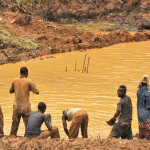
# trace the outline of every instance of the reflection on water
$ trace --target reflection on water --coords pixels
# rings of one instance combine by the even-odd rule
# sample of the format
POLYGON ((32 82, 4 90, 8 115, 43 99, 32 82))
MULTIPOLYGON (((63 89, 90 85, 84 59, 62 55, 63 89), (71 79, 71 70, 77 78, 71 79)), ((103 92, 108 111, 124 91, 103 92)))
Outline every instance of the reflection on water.
MULTIPOLYGON (((149 41, 145 42, 133 43, 120 44, 100 49, 95 49, 83 52, 75 52, 59 54, 54 55, 54 58, 46 57, 42 60, 38 59, 27 61, 29 62, 22 62, 14 64, 9 64, 0 66, 1 71, 0 76, 0 103, 2 107, 5 119, 5 126, 4 128, 5 134, 9 134, 11 125, 12 111, 12 107, 14 96, 14 94, 10 95, 8 92, 13 78, 19 75, 19 71, 20 67, 26 65, 29 69, 29 76, 37 85, 40 91, 40 95, 35 95, 31 93, 32 110, 37 110, 37 104, 41 101, 46 102, 47 106, 47 113, 52 113, 52 121, 53 125, 57 125, 59 128, 61 133, 61 137, 66 137, 62 127, 61 116, 62 110, 73 107, 78 107, 84 109, 88 112, 90 118, 89 125, 89 136, 96 137, 100 135, 101 137, 106 138, 109 133, 111 128, 106 125, 105 121, 112 117, 116 109, 116 104, 119 99, 117 96, 116 92, 119 85, 124 84, 126 85, 128 89, 127 94, 132 97, 134 111, 133 116, 133 133, 136 133, 138 130, 137 126, 136 103, 136 92, 138 83, 140 79, 143 74, 150 74, 150 42, 149 41), (85 54, 90 58, 89 73, 82 73, 82 68, 85 54), (75 62, 77 62, 77 71, 74 71, 75 67, 75 62), (67 66, 67 72, 65 71, 67 66)), ((22 120, 20 126, 18 134, 23 136, 24 128, 22 120)))

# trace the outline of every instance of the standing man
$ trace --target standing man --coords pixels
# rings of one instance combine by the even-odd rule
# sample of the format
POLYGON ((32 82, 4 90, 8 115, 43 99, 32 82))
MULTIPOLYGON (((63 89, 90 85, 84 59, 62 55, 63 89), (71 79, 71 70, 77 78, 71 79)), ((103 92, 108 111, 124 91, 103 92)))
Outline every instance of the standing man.
POLYGON ((10 135, 17 135, 18 127, 20 122, 21 116, 23 119, 24 125, 26 130, 29 115, 31 111, 31 105, 29 99, 30 95, 30 91, 31 91, 36 94, 39 94, 39 91, 36 87, 36 86, 31 80, 27 78, 28 76, 28 71, 27 67, 21 67, 20 70, 20 76, 19 78, 15 78, 14 81, 13 81, 9 91, 11 93, 15 93, 15 98, 13 108, 13 112, 12 123, 10 135))
POLYGON ((73 138, 77 138, 78 136, 80 126, 81 128, 81 133, 83 138, 88 138, 88 132, 87 134, 88 124, 88 120, 89 120, 87 112, 78 108, 71 108, 73 109, 65 110, 61 113, 63 113, 62 117, 62 121, 64 129, 64 130, 66 134, 69 138, 69 139, 73 138), (70 124, 70 128, 68 131, 67 126, 67 122, 65 121, 72 121, 71 126, 70 124))
POLYGON ((113 127, 110 133, 109 137, 119 138, 121 137, 123 139, 129 139, 127 140, 133 139, 132 134, 131 124, 132 120, 132 105, 131 98, 128 96, 126 94, 127 89, 126 86, 123 85, 119 86, 117 93, 119 95, 117 96, 121 98, 120 100, 117 104, 117 108, 116 112, 113 117, 114 118, 111 118, 108 122, 107 120, 107 124, 112 126, 113 124, 113 127), (116 124, 115 122, 118 117, 118 121, 116 124))
POLYGON ((54 138, 60 138, 60 136, 59 131, 57 127, 52 127, 51 119, 51 115, 45 115, 44 113, 46 109, 46 104, 44 102, 40 102, 38 105, 38 109, 37 111, 30 114, 28 122, 27 129, 25 135, 27 137, 33 138, 31 137, 33 137, 45 139, 49 137, 54 138), (41 126, 43 123, 44 122, 48 129, 48 130, 41 131, 41 126))

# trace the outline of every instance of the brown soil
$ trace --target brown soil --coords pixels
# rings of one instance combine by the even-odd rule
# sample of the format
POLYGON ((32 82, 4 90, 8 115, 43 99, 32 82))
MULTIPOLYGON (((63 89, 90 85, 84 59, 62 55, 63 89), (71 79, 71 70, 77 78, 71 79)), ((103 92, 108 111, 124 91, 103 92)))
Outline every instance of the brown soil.
POLYGON ((14 137, 5 136, 0 139, 0 149, 3 150, 20 150, 18 149, 25 150, 55 150, 53 149, 58 150, 87 150, 85 149, 92 150, 138 150, 148 150, 150 146, 150 142, 147 140, 134 140, 128 141, 130 140, 106 139, 99 139, 101 138, 93 139, 94 138, 86 139, 80 139, 82 138, 77 139, 73 139, 69 140, 65 139, 27 139, 22 137, 12 138, 14 137))
MULTIPOLYGON (((142 32, 138 32, 133 35, 126 31, 117 30, 108 34, 96 34, 88 32, 85 32, 78 30, 74 27, 67 27, 63 25, 57 24, 56 23, 42 20, 40 17, 34 16, 28 16, 17 13, 4 11, 6 12, 0 12, 1 22, 4 26, 11 34, 11 41, 8 41, 2 38, 0 41, 0 64, 12 62, 16 62, 18 61, 31 59, 39 56, 63 52, 68 52, 76 50, 84 50, 92 48, 100 48, 108 46, 119 43, 149 40, 150 38, 150 31, 146 30, 142 32), (39 45, 35 48, 30 47, 20 47, 15 45, 12 41, 18 39, 20 37, 34 40, 39 45)), ((7 33, 4 34, 7 35, 7 33)))
POLYGON ((87 19, 97 20, 101 21, 105 20, 118 23, 121 24, 127 24, 131 26, 134 26, 139 25, 143 23, 150 24, 149 19, 150 21, 150 14, 149 16, 150 8, 150 1, 148 0, 39 0, 1 0, 0 3, 0 7, 4 10, 10 10, 15 12, 18 11, 22 13, 24 13, 32 15, 39 15, 46 19, 51 20, 49 21, 66 22, 87 21, 87 19))

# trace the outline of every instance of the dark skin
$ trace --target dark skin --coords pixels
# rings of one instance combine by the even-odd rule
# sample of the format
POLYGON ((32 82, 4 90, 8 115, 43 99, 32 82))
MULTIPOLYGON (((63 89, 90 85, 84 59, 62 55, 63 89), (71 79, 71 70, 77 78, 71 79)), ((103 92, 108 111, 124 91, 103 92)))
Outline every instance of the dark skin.
MULTIPOLYGON (((40 113, 45 113, 46 109, 47 108, 42 108, 44 109, 38 109, 38 111, 42 112, 40 113)), ((52 125, 51 128, 48 130, 52 131, 52 125)), ((50 115, 50 117, 51 117, 51 116, 50 115)))
MULTIPOLYGON (((119 86, 117 93, 118 97, 123 98, 126 96, 126 90, 124 88, 120 88, 119 86)), ((115 113, 113 118, 115 119, 120 115, 120 111, 117 110, 116 113, 115 113)))
POLYGON ((62 121, 64 130, 67 136, 69 136, 69 132, 67 126, 67 120, 68 120, 67 116, 67 112, 64 112, 62 116, 62 121))
MULTIPOLYGON (((120 113, 120 112, 117 108, 116 112, 112 118, 108 121, 105 122, 109 125, 112 125, 115 123, 117 117, 119 117, 120 113), (113 123, 112 124, 112 122, 113 122, 113 123), (109 124, 109 123, 110 123, 111 124, 109 124)), ((117 93, 118 97, 123 98, 126 96, 126 90, 124 88, 120 88, 120 86, 117 91, 117 93)))
MULTIPOLYGON (((28 77, 28 73, 24 73, 26 74, 20 74, 20 78, 27 78, 28 77)), ((14 91, 15 93, 14 88, 12 88, 8 91, 11 93, 14 93, 14 91)), ((34 94, 37 94, 38 96, 39 93, 39 91, 34 94)))

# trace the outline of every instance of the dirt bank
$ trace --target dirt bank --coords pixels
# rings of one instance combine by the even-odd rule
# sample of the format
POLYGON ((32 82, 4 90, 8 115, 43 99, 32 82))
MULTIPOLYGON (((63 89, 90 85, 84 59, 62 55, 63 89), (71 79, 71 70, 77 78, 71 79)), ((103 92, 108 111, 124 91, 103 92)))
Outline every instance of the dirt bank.
POLYGON ((93 150, 138 150, 145 150, 149 149, 150 145, 149 141, 145 140, 134 140, 130 141, 126 140, 108 139, 99 139, 101 138, 93 139, 73 139, 69 140, 65 139, 39 139, 28 139, 21 137, 14 138, 6 136, 0 139, 0 149, 3 150, 20 150, 18 149, 25 150, 55 150, 53 149, 58 150, 86 150, 84 149, 93 150))
POLYGON ((30 18, 20 13, 6 12, 1 12, 0 15, 0 64, 14 62, 31 59, 40 56, 57 53, 74 51, 75 50, 84 50, 94 48, 100 48, 108 46, 119 43, 130 42, 149 40, 150 38, 150 30, 145 30, 141 32, 138 32, 133 35, 126 31, 117 30, 108 34, 96 34, 88 32, 84 32, 80 30, 78 30, 74 27, 67 27, 63 25, 57 24, 56 23, 42 20, 40 17, 33 16, 30 18))
POLYGON ((89 19, 103 21, 107 21, 119 23, 120 25, 127 24, 133 27, 137 27, 142 24, 150 24, 149 19, 150 21, 150 1, 148 0, 39 0, 25 0, 27 1, 21 0, 1 0, 0 3, 0 8, 4 10, 10 10, 15 12, 18 11, 22 13, 33 15, 38 15, 48 20, 58 22, 64 23, 80 21, 86 21, 89 19))

